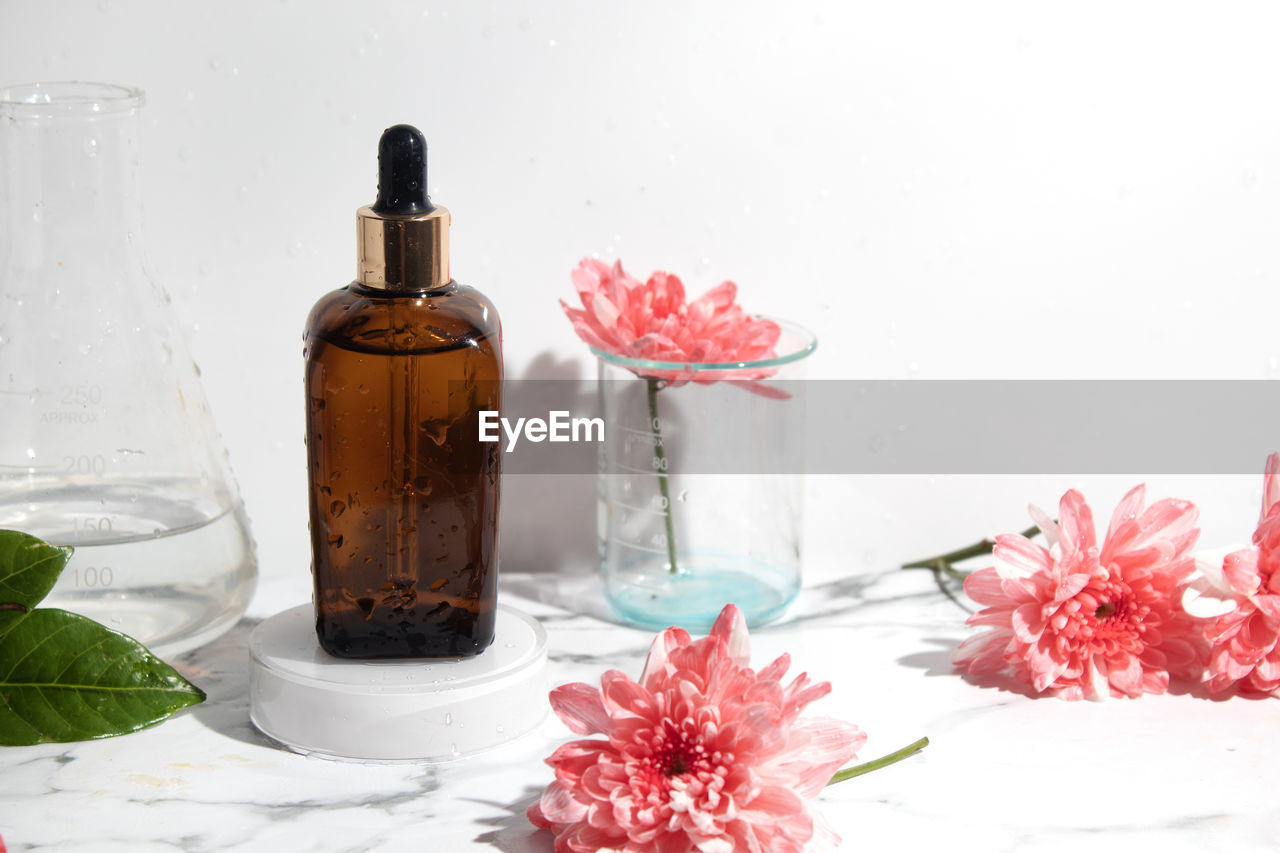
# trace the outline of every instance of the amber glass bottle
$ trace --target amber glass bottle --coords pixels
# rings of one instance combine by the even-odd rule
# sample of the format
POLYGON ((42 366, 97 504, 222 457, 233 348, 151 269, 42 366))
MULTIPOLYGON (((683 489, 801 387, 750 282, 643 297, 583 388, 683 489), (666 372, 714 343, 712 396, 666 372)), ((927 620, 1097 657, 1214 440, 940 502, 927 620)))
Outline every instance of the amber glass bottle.
POLYGON ((499 409, 502 368, 500 321, 492 304, 479 292, 451 281, 448 263, 448 211, 426 199, 425 141, 416 130, 403 124, 386 130, 379 148, 379 202, 358 212, 358 280, 322 298, 312 310, 305 333, 308 474, 317 635, 328 653, 347 658, 453 657, 478 655, 493 641, 496 611, 499 444, 478 441, 479 412, 499 409))

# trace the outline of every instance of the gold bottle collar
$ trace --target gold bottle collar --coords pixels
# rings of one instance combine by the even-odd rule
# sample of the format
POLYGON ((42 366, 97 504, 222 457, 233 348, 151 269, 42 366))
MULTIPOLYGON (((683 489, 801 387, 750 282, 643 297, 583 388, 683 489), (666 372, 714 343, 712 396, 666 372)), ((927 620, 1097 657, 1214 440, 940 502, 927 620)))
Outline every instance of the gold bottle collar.
POLYGON ((430 213, 410 215, 381 215, 373 211, 371 206, 364 206, 357 211, 358 264, 357 281, 364 286, 378 289, 424 291, 442 286, 450 282, 449 251, 450 213, 445 207, 436 205, 430 213))

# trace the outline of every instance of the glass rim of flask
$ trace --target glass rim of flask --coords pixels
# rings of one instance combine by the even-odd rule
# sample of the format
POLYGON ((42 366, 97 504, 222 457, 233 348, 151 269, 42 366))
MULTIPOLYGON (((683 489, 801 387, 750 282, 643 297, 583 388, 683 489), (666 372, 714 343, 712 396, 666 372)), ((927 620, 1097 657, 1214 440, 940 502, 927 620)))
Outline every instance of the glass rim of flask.
POLYGON ((813 333, 798 324, 769 315, 752 315, 754 319, 770 320, 778 325, 782 331, 778 346, 779 353, 774 358, 727 362, 694 362, 670 361, 632 358, 621 354, 610 352, 591 346, 590 351, 603 362, 634 370, 686 372, 706 373, 712 377, 719 372, 727 376, 743 371, 774 369, 804 359, 817 349, 817 338, 813 333))
POLYGON ((50 81, 0 86, 0 115, 17 118, 91 117, 135 112, 145 103, 145 93, 141 88, 109 83, 74 81, 50 81))

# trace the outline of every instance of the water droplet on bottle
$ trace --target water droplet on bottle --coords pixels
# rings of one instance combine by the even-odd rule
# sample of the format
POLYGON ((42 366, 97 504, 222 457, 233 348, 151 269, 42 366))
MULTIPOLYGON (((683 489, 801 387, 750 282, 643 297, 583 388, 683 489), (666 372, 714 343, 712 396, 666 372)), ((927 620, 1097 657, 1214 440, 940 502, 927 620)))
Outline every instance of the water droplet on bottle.
POLYGON ((92 344, 88 343, 82 343, 77 346, 77 351, 82 355, 88 355, 92 350, 92 344))
POLYGON ((98 140, 94 137, 89 137, 84 144, 85 153, 90 157, 96 157, 98 153, 98 140))
POLYGON ((444 724, 447 726, 451 726, 453 722, 453 717, 451 712, 447 712, 444 719, 444 724))
POLYGON ((550 39, 548 42, 548 47, 550 48, 554 48, 558 45, 555 39, 550 39))
POLYGON ((500 734, 505 732, 505 727, 500 724, 496 726, 496 732, 500 734))
POLYGON ((456 744, 457 743, 450 743, 450 752, 451 756, 458 756, 460 753, 456 744))
POLYGON ((681 502, 687 502, 689 495, 689 490, 686 489, 680 492, 677 499, 681 502))

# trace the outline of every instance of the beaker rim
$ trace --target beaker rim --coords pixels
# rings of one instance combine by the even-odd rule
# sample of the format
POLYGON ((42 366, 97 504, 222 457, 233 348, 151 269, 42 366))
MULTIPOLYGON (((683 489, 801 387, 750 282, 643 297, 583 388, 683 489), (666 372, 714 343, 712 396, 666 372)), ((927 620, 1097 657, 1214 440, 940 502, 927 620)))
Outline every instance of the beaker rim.
POLYGON ((73 81, 49 81, 0 86, 0 115, 36 117, 102 115, 135 111, 144 104, 145 94, 140 88, 108 83, 73 81))
POLYGON ((726 373, 736 373, 746 370, 769 370, 798 361, 812 354, 817 346, 817 338, 812 332, 792 322, 766 315, 754 315, 756 319, 770 320, 782 328, 782 336, 779 340, 779 349, 783 347, 783 341, 788 341, 784 352, 772 358, 755 360, 724 362, 699 362, 669 361, 633 358, 592 347, 591 352, 603 361, 625 368, 658 371, 713 373, 720 371, 726 373))

